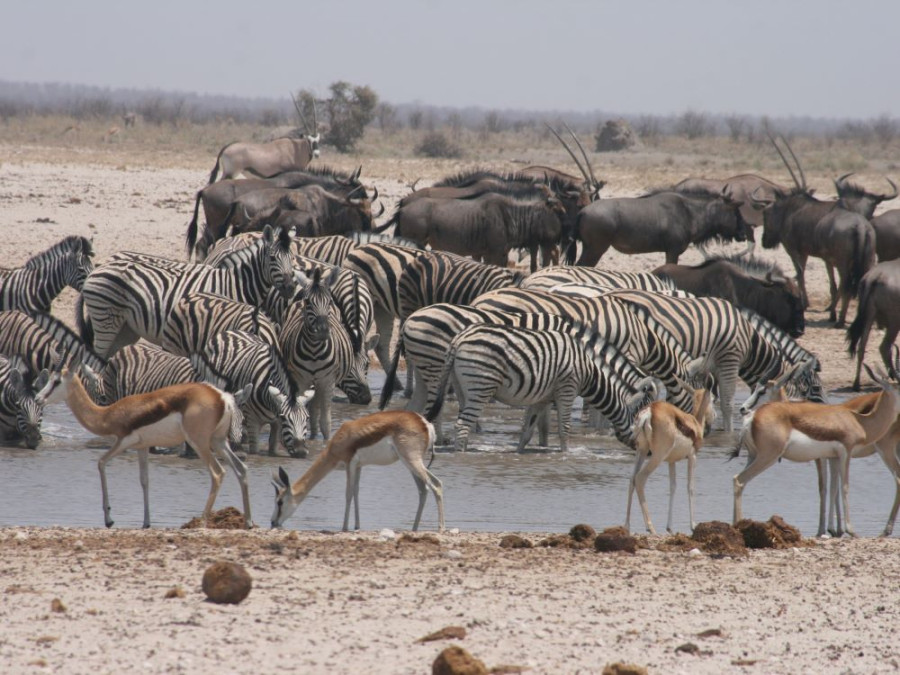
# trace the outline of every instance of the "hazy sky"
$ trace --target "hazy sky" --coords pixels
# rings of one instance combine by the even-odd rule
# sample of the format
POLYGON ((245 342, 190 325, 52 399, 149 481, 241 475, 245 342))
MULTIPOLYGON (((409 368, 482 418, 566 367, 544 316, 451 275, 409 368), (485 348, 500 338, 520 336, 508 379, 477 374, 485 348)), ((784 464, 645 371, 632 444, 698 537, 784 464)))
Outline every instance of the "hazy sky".
POLYGON ((897 0, 809 1, 782 0, 618 2, 558 0, 393 2, 273 0, 267 2, 143 0, 32 0, 5 4, 0 52, 0 80, 58 82, 249 96, 282 97, 291 89, 312 88, 323 94, 330 82, 340 79, 371 86, 387 102, 481 107, 667 114, 691 108, 712 112, 829 117, 872 117, 885 113, 900 117, 900 4, 897 0))

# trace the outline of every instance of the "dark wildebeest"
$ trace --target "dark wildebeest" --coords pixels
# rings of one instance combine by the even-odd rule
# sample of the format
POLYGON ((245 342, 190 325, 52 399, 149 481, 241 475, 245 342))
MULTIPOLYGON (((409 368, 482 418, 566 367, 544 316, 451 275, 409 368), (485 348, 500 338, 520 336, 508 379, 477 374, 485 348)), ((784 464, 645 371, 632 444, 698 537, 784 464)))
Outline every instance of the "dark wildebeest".
POLYGON ((733 256, 729 257, 713 257, 696 266, 678 265, 663 265, 654 270, 654 274, 672 280, 678 288, 688 291, 698 296, 717 297, 728 300, 735 305, 753 310, 795 338, 803 335, 805 327, 803 305, 798 286, 792 279, 787 279, 779 266, 754 257, 733 256))
POLYGON ((758 198, 773 200, 779 196, 786 195, 790 189, 755 174, 741 174, 723 180, 699 178, 688 178, 676 184, 672 189, 678 192, 694 193, 705 191, 712 193, 721 193, 728 185, 733 200, 743 202, 740 208, 743 219, 752 227, 763 226, 763 217, 760 211, 754 208, 749 197, 756 191, 758 198))
POLYGON ((878 264, 866 273, 859 284, 859 301, 856 317, 849 327, 847 335, 850 355, 857 357, 856 375, 852 386, 857 392, 860 388, 860 371, 865 355, 868 338, 873 324, 886 329, 879 351, 891 377, 899 379, 891 358, 891 349, 900 330, 900 259, 878 264))
POLYGON ((581 240, 583 248, 577 265, 594 266, 611 246, 621 252, 630 254, 665 251, 667 264, 677 263, 679 256, 692 244, 701 244, 715 240, 753 241, 753 231, 740 214, 741 203, 732 199, 728 192, 690 194, 665 190, 634 198, 605 199, 593 203, 580 211, 567 251, 567 263, 574 264, 577 242, 581 240))
POLYGON ((320 137, 314 108, 314 126, 310 128, 303 116, 298 102, 294 99, 295 108, 301 121, 306 129, 306 133, 298 138, 293 137, 281 138, 265 143, 232 142, 222 148, 219 153, 208 183, 215 183, 220 166, 223 180, 233 178, 240 174, 250 174, 257 177, 268 178, 287 171, 296 170, 304 170, 313 159, 319 157, 319 145, 320 137))
POLYGON ((233 203, 225 217, 223 235, 231 226, 231 234, 260 230, 266 224, 271 224, 277 208, 282 216, 294 211, 301 217, 293 219, 286 218, 284 231, 291 231, 287 225, 303 224, 304 232, 313 231, 308 236, 372 230, 371 202, 367 199, 336 195, 318 185, 308 185, 297 189, 273 188, 253 191, 240 196, 233 203))
POLYGON ((477 198, 466 200, 420 199, 398 213, 395 235, 413 240, 422 245, 429 245, 434 249, 471 256, 475 259, 503 267, 507 267, 510 250, 520 248, 529 250, 532 255, 532 271, 536 270, 536 253, 539 248, 545 257, 550 259, 552 249, 559 243, 562 230, 561 217, 565 211, 556 198, 551 196, 542 200, 521 201, 497 194, 487 194, 477 198))
POLYGON ((871 222, 876 233, 876 252, 879 263, 900 258, 900 209, 892 209, 872 218, 871 222))
POLYGON ((785 195, 770 201, 751 194, 751 200, 756 208, 763 210, 764 217, 763 248, 774 248, 781 244, 790 257, 794 265, 805 308, 809 305, 805 282, 805 268, 810 255, 825 260, 830 289, 829 317, 838 327, 844 324, 850 299, 855 295, 860 279, 874 264, 875 233, 866 215, 847 210, 843 204, 871 213, 881 196, 867 193, 859 188, 847 185, 844 176, 835 182, 839 191, 843 190, 849 194, 846 201, 822 201, 815 199, 807 185, 802 168, 788 144, 784 141, 796 162, 800 178, 794 173, 776 142, 771 140, 795 182, 795 187, 785 195), (840 284, 835 281, 835 268, 837 268, 840 284), (840 313, 836 310, 839 298, 841 302, 840 313))
POLYGON ((188 255, 195 254, 198 262, 203 260, 210 246, 224 235, 223 223, 231 205, 238 197, 254 190, 276 188, 298 188, 308 185, 320 185, 330 192, 340 195, 352 194, 357 197, 368 197, 367 191, 359 180, 361 167, 354 172, 349 174, 326 167, 318 167, 300 171, 289 171, 267 179, 235 179, 223 180, 207 186, 197 192, 192 220, 189 222, 186 233, 186 244, 188 255), (199 209, 202 202, 206 223, 203 233, 198 240, 198 227, 199 209))

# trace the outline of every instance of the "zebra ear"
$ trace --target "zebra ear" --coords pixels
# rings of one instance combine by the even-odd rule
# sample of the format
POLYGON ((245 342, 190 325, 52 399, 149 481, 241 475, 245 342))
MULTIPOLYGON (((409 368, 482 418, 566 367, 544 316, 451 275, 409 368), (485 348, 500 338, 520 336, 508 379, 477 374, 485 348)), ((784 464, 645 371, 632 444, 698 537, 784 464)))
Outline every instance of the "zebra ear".
POLYGON ((50 380, 50 371, 45 368, 39 374, 34 380, 32 384, 32 390, 39 391, 45 387, 50 380))
POLYGON ((333 287, 338 280, 342 268, 338 266, 334 266, 326 278, 325 283, 329 288, 333 287))
POLYGON ((315 393, 315 389, 310 389, 301 394, 298 398, 298 405, 306 405, 306 403, 314 397, 315 393))
POLYGON ((8 380, 12 388, 13 394, 16 399, 20 399, 24 396, 26 388, 24 377, 20 370, 16 367, 11 368, 8 376, 8 380))
POLYGON ((263 229, 263 239, 267 244, 271 244, 274 240, 274 233, 270 224, 266 224, 263 229))
POLYGON ((374 350, 378 345, 380 340, 380 336, 378 333, 374 333, 367 339, 366 346, 367 351, 370 350, 374 350))
POLYGON ((243 406, 249 399, 251 395, 252 391, 252 384, 248 383, 244 388, 234 394, 235 403, 239 407, 243 406))
POLYGON ((282 406, 286 398, 279 388, 271 384, 269 384, 267 388, 269 395, 273 397, 280 407, 282 406))

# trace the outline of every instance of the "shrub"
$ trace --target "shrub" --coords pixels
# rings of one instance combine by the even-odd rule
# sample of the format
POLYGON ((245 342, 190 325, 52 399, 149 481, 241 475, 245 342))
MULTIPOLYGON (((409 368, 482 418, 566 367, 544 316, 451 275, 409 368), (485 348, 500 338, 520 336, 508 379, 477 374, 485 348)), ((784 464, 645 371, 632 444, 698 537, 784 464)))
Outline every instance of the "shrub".
POLYGON ((342 152, 349 152, 353 150, 358 140, 362 138, 366 126, 374 119, 379 97, 370 87, 353 85, 345 81, 335 81, 330 86, 331 97, 321 100, 316 100, 311 92, 305 90, 301 91, 298 101, 307 121, 311 122, 310 112, 314 101, 318 110, 322 110, 329 126, 328 136, 322 140, 342 152))
POLYGON ((462 152, 460 147, 450 141, 444 133, 439 131, 436 131, 425 134, 420 143, 416 146, 415 151, 416 155, 432 158, 457 158, 461 156, 462 152))

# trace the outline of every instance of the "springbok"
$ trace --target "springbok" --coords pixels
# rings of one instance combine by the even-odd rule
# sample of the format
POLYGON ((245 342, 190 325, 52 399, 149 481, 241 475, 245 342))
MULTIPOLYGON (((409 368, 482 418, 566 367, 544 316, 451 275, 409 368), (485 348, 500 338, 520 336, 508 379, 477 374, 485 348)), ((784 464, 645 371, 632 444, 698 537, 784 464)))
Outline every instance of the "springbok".
POLYGON ((150 528, 148 459, 150 446, 172 446, 187 441, 206 464, 212 480, 210 491, 203 513, 204 520, 209 518, 224 475, 224 470, 214 454, 214 449, 222 452, 237 477, 241 487, 246 528, 253 527, 245 466, 230 448, 229 439, 240 439, 242 419, 239 406, 249 395, 249 386, 234 396, 204 383, 193 383, 170 386, 148 393, 128 396, 108 406, 99 406, 94 403, 73 366, 53 374, 57 385, 42 399, 45 404, 64 400, 82 427, 97 435, 116 437, 113 445, 98 461, 101 483, 105 526, 110 527, 115 523, 111 517, 106 475, 106 464, 110 459, 128 449, 137 448, 144 509, 143 528, 150 528))
POLYGON ((412 530, 417 531, 424 507, 428 488, 433 492, 437 505, 440 531, 444 531, 443 493, 441 481, 425 467, 424 458, 429 449, 433 451, 435 435, 433 425, 417 413, 404 410, 395 410, 374 413, 343 424, 329 441, 325 449, 299 479, 292 484, 286 471, 281 467, 273 478, 275 489, 275 508, 271 522, 273 528, 280 527, 312 490, 327 474, 340 465, 345 465, 347 475, 345 512, 342 529, 347 532, 351 502, 355 502, 355 530, 360 529, 359 492, 361 469, 363 465, 388 465, 400 460, 410 470, 419 492, 419 503, 412 530))
POLYGON ((844 405, 833 405, 805 402, 772 402, 764 405, 746 417, 739 442, 731 458, 737 457, 743 444, 748 447, 749 458, 744 470, 734 477, 734 508, 733 519, 736 524, 742 517, 742 492, 748 482, 782 458, 797 462, 835 458, 840 487, 847 534, 855 536, 849 517, 849 462, 854 453, 881 440, 892 428, 900 411, 900 393, 886 375, 876 374, 866 365, 867 372, 883 389, 865 413, 855 411, 844 405))
POLYGON ((649 533, 656 534, 646 502, 644 489, 649 476, 663 461, 667 462, 669 467, 669 503, 666 530, 672 532, 676 475, 675 462, 687 459, 687 478, 688 500, 691 530, 697 525, 694 516, 694 470, 697 452, 702 445, 704 437, 715 418, 714 397, 709 387, 694 389, 681 380, 681 386, 693 396, 692 413, 688 414, 663 400, 656 400, 638 413, 634 425, 637 451, 633 475, 629 484, 625 528, 630 531, 630 519, 633 494, 636 490, 646 527, 649 533))

